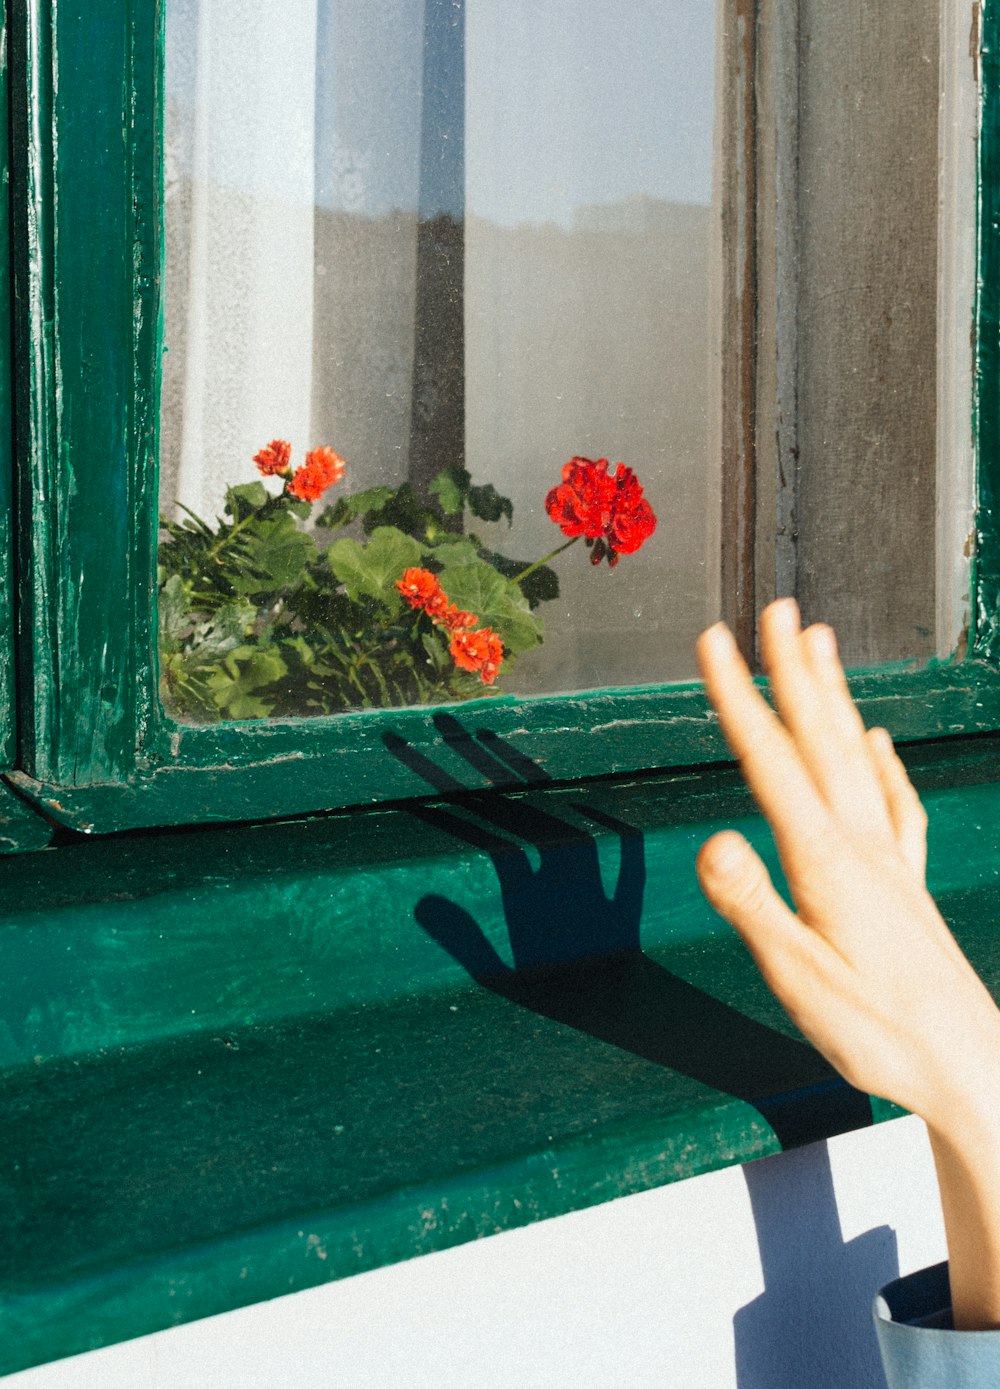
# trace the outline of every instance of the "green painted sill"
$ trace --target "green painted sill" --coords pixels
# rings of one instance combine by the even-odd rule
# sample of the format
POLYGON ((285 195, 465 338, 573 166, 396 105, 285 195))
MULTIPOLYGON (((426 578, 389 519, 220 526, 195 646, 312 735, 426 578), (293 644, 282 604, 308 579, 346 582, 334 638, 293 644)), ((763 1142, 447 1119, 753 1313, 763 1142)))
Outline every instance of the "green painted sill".
MULTIPOLYGON (((869 1123, 898 1111, 847 1089, 802 1041, 766 991, 738 941, 703 905, 691 870, 696 847, 714 827, 737 823, 774 859, 766 837, 731 769, 713 768, 517 793, 496 793, 290 822, 73 841, 4 859, 0 1017, 4 1127, 0 1158, 7 1219, 0 1276, 0 1373, 14 1370, 411 1257, 869 1123)), ((1000 741, 986 738, 913 746, 908 755, 931 812, 931 882, 962 943, 996 992, 1000 975, 1000 741)))

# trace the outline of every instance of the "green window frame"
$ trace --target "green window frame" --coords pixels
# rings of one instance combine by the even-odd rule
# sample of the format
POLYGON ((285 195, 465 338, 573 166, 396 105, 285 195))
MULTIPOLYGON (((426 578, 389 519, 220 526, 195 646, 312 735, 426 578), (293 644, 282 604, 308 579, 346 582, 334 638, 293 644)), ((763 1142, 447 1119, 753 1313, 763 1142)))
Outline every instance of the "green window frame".
MULTIPOLYGON (((728 758, 700 689, 692 685, 465 704, 456 710, 389 710, 300 722, 176 728, 156 703, 155 502, 159 136, 155 118, 160 15, 148 0, 12 0, 0 48, 11 35, 12 252, 0 217, 0 245, 17 365, 11 398, 11 339, 0 358, 0 418, 16 440, 0 461, 0 526, 13 525, 18 547, 0 585, 0 707, 19 714, 0 728, 8 777, 26 824, 12 828, 0 785, 0 850, 42 846, 52 828, 19 798, 41 804, 49 818, 84 831, 265 817, 428 793, 419 754, 473 785, 471 747, 430 757, 463 727, 488 728, 547 775, 520 764, 519 792, 250 828, 60 840, 54 852, 8 860, 3 927, 9 960, 6 1106, 27 1154, 14 1193, 14 1220, 40 1237, 11 1241, 14 1287, 0 1302, 0 1373, 291 1291, 893 1117, 896 1107, 849 1092, 803 1047, 735 936, 710 914, 690 871, 697 840, 734 819, 775 866, 766 830, 732 768, 682 769, 728 758), (556 852, 531 909, 545 923, 547 883, 572 904, 629 878, 634 922, 672 1000, 654 1057, 479 981, 473 955, 459 959, 415 912, 433 896, 472 911, 483 939, 507 944, 512 914, 503 890, 507 836, 556 852), (363 1120, 346 1161, 327 1138, 346 1110, 363 1120), (679 773, 559 787, 548 783, 670 765, 679 773), (496 1124, 468 1121, 489 1095, 518 1093, 521 1107, 486 1106, 496 1124), (140 1222, 121 1218, 136 1190, 150 1192, 155 1193, 140 1222), (66 1240, 66 1209, 78 1192, 94 1196, 66 1240), (436 1095, 411 1083, 414 1040, 436 1095), (406 1131, 399 1164, 379 1170, 387 1142, 406 1131), (383 742, 390 734, 413 745, 406 763, 383 742), (732 1080, 751 1050, 753 1085, 732 1080)), ((976 363, 979 510, 973 624, 962 658, 917 669, 882 668, 850 677, 866 716, 905 740, 941 740, 905 754, 932 812, 932 888, 985 981, 996 991, 997 738, 1000 700, 1000 0, 985 0, 976 363)), ((558 964, 587 958, 588 913, 558 964)), ((0 123, 7 112, 7 66, 0 61, 0 123)))
MULTIPOLYGON (((395 736, 426 752, 441 748, 450 734, 439 709, 377 710, 314 719, 188 727, 173 723, 158 702, 155 596, 159 322, 161 133, 158 123, 162 5, 118 0, 14 0, 11 9, 12 216, 18 560, 17 747, 5 749, 10 782, 57 821, 84 832, 216 820, 248 820, 428 794, 428 784, 385 745, 395 736)), ((975 566, 974 623, 966 658, 914 670, 896 666, 856 673, 851 683, 866 715, 904 741, 1000 729, 1000 618, 1000 540, 995 513, 1000 481, 998 319, 1000 236, 1000 158, 996 130, 995 7, 986 4, 983 48, 986 99, 980 155, 981 214, 977 366, 979 548, 975 566)), ((728 756, 699 687, 692 684, 599 690, 576 695, 490 698, 453 709, 459 723, 510 738, 555 781, 723 760, 728 756)), ((0 695, 11 670, 0 625, 0 695)))

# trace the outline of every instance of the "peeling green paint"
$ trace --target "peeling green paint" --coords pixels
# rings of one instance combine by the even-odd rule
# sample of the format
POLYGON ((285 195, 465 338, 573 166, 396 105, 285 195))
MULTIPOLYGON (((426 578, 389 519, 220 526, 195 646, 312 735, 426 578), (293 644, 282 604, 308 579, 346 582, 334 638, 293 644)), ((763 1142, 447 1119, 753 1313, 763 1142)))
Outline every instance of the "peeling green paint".
MULTIPOLYGON (((694 1175, 872 1121, 872 1108, 800 1040, 735 936, 700 899, 692 866, 698 844, 722 823, 739 825, 774 865, 774 847, 733 770, 703 767, 689 772, 346 812, 288 823, 84 839, 0 862, 0 1100, 4 1114, 0 1175, 8 1216, 0 1263, 0 1373, 173 1325, 694 1175), (555 962, 478 980, 472 943, 478 931, 504 966, 518 956, 518 915, 527 904, 535 955, 557 941, 555 962), (563 903, 559 933, 539 903, 563 903), (612 1020, 601 999, 609 987, 618 1002, 612 1020), (634 922, 636 949, 620 953, 634 922)), ((930 812, 930 882, 961 942, 993 991, 1000 994, 1000 741, 984 738, 914 746, 906 754, 930 812)), ((900 1112, 878 1101, 876 1120, 900 1112)))
MULTIPOLYGON (((155 568, 155 473, 161 270, 161 135, 157 108, 161 6, 119 0, 13 0, 11 21, 17 384, 22 537, 20 681, 21 733, 16 785, 54 817, 78 829, 103 833, 136 826, 278 815, 425 795, 426 787, 386 751, 386 738, 398 737, 437 753, 444 745, 431 710, 374 710, 333 718, 201 728, 176 726, 162 714, 156 695, 155 568)), ((725 759, 726 752, 696 687, 621 689, 520 700, 508 697, 466 705, 455 711, 464 724, 511 738, 555 780, 725 759)), ((991 671, 959 665, 863 676, 857 686, 876 717, 902 738, 1000 727, 1000 703, 991 671)))

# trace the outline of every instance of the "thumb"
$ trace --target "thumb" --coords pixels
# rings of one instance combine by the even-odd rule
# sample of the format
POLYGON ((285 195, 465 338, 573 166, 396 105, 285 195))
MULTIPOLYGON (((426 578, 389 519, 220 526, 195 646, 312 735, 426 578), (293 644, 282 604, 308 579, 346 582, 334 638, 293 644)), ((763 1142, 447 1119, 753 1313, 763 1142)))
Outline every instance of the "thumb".
POLYGON ((743 837, 734 831, 722 831, 703 843, 697 858, 697 872, 700 885, 711 906, 735 928, 756 956, 788 941, 790 932, 797 934, 801 929, 798 920, 774 888, 767 868, 757 853, 743 837))

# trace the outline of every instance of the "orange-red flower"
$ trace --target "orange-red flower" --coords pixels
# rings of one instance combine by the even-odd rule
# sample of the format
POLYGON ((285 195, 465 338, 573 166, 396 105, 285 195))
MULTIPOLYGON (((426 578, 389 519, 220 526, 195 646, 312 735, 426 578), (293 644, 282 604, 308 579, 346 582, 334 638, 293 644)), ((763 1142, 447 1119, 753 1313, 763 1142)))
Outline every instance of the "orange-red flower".
POLYGON ((443 589, 439 587, 428 599, 424 606, 429 616, 437 623, 441 623, 449 606, 449 601, 443 589))
POLYGON ((457 605, 449 600, 436 575, 424 568, 412 567, 406 569, 395 586, 412 608, 426 612, 433 622, 451 634, 449 651, 459 668, 479 675, 484 684, 492 684, 499 673, 503 658, 503 640, 489 627, 472 631, 479 619, 475 613, 459 609, 457 605))
POLYGON ((265 476, 279 475, 286 477, 290 470, 291 444, 287 441, 275 438, 255 455, 253 460, 261 474, 265 476))
POLYGON ((295 471, 286 488, 290 494, 308 502, 315 502, 328 487, 342 478, 345 468, 344 460, 329 446, 322 446, 307 453, 305 463, 295 471))
POLYGON ((545 504, 548 515, 571 539, 583 535, 592 547, 591 562, 597 565, 606 555, 611 568, 617 564, 621 553, 635 553, 656 528, 656 517, 634 472, 620 462, 613 476, 608 473, 608 459, 591 460, 575 456, 563 467, 561 483, 547 494, 545 504))
POLYGON ((477 614, 458 609, 457 605, 449 602, 447 606, 440 614, 436 620, 448 630, 453 632, 465 628, 474 627, 478 620, 477 614))
POLYGON ((546 512, 568 537, 584 536, 594 539, 604 534, 610 524, 616 492, 615 482, 608 474, 608 459, 601 459, 596 461, 574 456, 562 469, 562 483, 550 490, 545 499, 546 512))
POLYGON ((404 570, 402 577, 396 581, 396 587, 413 609, 425 609, 430 601, 442 593, 437 577, 428 570, 416 566, 404 570))
POLYGON ((616 557, 609 562, 616 563, 618 554, 636 552, 655 530, 657 519, 649 503, 644 499, 642 486, 631 469, 619 462, 615 476, 616 492, 611 522, 605 537, 609 549, 616 557))
POLYGON ((458 630, 452 634, 449 650, 458 668, 478 674, 484 684, 492 684, 498 675, 503 657, 503 646, 501 638, 491 628, 487 627, 476 631, 458 630))
POLYGON ((413 609, 426 611, 435 623, 446 626, 450 630, 455 626, 467 625, 457 620, 468 618, 468 625, 474 625, 478 619, 472 614, 460 613, 455 604, 450 603, 436 575, 426 569, 415 567, 405 570, 400 580, 396 581, 396 586, 413 609))

